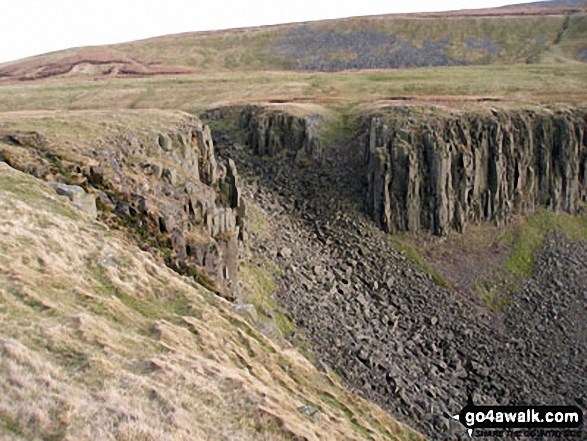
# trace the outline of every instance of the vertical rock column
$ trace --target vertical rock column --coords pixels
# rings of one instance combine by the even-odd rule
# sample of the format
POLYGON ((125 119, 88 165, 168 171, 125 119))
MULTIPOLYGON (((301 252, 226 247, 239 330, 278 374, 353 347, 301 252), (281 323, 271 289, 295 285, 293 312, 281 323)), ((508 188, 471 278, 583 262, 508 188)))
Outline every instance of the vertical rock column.
POLYGON ((556 211, 577 212, 581 200, 586 201, 586 110, 542 111, 480 111, 473 113, 450 113, 445 109, 394 107, 381 112, 370 119, 366 145, 367 188, 366 203, 367 210, 385 231, 429 231, 437 235, 445 235, 451 230, 462 231, 469 222, 490 221, 496 223, 507 222, 513 213, 532 213, 539 205, 556 211))

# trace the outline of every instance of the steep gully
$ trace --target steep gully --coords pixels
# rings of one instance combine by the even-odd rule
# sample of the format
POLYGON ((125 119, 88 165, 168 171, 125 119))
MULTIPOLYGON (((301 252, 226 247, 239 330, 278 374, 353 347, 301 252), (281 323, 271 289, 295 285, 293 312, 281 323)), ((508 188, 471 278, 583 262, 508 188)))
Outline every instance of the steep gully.
POLYGON ((251 236, 249 246, 267 260, 276 261, 284 272, 276 295, 308 337, 323 362, 341 374, 348 385, 433 439, 455 439, 464 436, 463 428, 447 417, 461 409, 470 393, 478 403, 568 403, 586 407, 586 330, 587 243, 572 243, 564 236, 553 234, 538 255, 533 276, 510 298, 511 304, 501 312, 503 327, 494 327, 491 313, 468 298, 434 284, 430 276, 418 270, 391 246, 386 231, 413 230, 442 235, 450 229, 461 230, 470 222, 507 222, 511 212, 530 213, 537 205, 575 213, 586 196, 587 127, 584 110, 456 113, 420 108, 390 108, 365 118, 358 141, 324 144, 315 133, 316 117, 301 118, 257 107, 215 109, 203 116, 210 120, 232 119, 244 134, 244 147, 228 131, 214 133, 220 155, 230 156, 240 166, 244 197, 266 211, 272 225, 273 239, 260 241, 251 236))
POLYGON ((462 427, 446 417, 460 410, 470 392, 479 403, 571 403, 586 407, 586 327, 587 244, 572 244, 564 237, 554 234, 539 254, 534 275, 511 299, 511 305, 503 310, 503 328, 494 328, 491 314, 470 299, 440 287, 391 246, 387 231, 410 230, 441 235, 452 229, 461 230, 474 221, 506 222, 511 212, 531 212, 537 205, 574 212, 586 197, 586 137, 585 110, 453 114, 437 109, 399 107, 381 110, 365 118, 355 141, 325 143, 318 134, 321 116, 299 117, 261 107, 217 109, 203 116, 210 120, 232 120, 244 134, 244 146, 229 132, 212 133, 197 119, 183 113, 176 125, 151 136, 129 127, 126 133, 104 134, 90 144, 57 142, 36 132, 0 133, 0 160, 42 179, 78 185, 97 196, 100 220, 124 231, 143 249, 152 252, 180 273, 189 275, 229 299, 239 299, 238 262, 246 235, 245 200, 268 213, 273 235, 265 242, 251 234, 247 246, 263 259, 277 263, 282 270, 277 297, 312 343, 322 361, 342 375, 348 385, 435 440, 463 436, 462 427))

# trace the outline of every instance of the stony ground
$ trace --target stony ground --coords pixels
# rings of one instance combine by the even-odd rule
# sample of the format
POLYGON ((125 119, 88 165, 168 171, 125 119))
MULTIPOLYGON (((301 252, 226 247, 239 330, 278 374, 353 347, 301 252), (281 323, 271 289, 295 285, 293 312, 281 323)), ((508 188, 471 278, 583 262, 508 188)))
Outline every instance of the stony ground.
MULTIPOLYGON (((420 48, 408 41, 403 41, 392 34, 368 30, 350 32, 328 31, 316 31, 307 26, 300 26, 285 33, 285 38, 281 41, 272 45, 271 51, 287 60, 295 60, 295 69, 304 70, 318 70, 333 71, 349 69, 377 69, 434 66, 465 65, 469 63, 465 60, 451 60, 447 58, 446 47, 452 43, 446 39, 440 39, 436 41, 425 40, 420 48)), ((486 50, 485 45, 481 49, 486 50)))
POLYGON ((305 331, 323 363, 334 368, 349 385, 380 404, 400 419, 411 424, 433 439, 455 438, 464 435, 463 427, 447 418, 461 409, 470 393, 479 404, 504 403, 541 403, 585 405, 587 385, 584 369, 587 361, 585 300, 587 243, 574 243, 559 235, 553 235, 539 253, 533 276, 510 299, 510 304, 497 313, 491 312, 480 302, 436 285, 429 274, 421 272, 391 245, 389 238, 364 216, 361 198, 360 161, 351 146, 332 148, 324 166, 296 165, 288 158, 266 160, 250 156, 226 137, 216 136, 221 153, 234 156, 242 174, 245 194, 268 219, 268 235, 251 235, 251 248, 264 258, 278 263, 283 276, 277 298, 290 312, 295 322, 305 331))

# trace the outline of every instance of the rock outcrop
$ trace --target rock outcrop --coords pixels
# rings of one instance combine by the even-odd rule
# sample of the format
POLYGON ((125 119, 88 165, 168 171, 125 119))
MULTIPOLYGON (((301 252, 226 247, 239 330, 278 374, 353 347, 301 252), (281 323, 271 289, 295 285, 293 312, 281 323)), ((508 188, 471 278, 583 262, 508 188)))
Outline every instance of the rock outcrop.
POLYGON ((502 110, 459 112, 431 108, 402 106, 383 109, 368 118, 365 139, 365 160, 367 168, 367 210, 376 222, 386 231, 429 231, 437 235, 443 235, 452 230, 462 231, 469 222, 490 221, 497 223, 507 222, 510 215, 517 213, 532 213, 536 207, 541 206, 554 210, 576 213, 579 202, 587 199, 587 110, 502 110))
MULTIPOLYGON (((190 275, 209 288, 230 299, 239 297, 238 272, 238 258, 239 246, 244 236, 244 205, 241 199, 236 166, 231 160, 225 165, 218 162, 209 129, 196 118, 180 113, 170 130, 153 133, 140 133, 140 126, 132 124, 126 131, 116 133, 106 132, 98 135, 91 143, 61 144, 36 132, 11 132, 0 135, 0 154, 9 165, 48 181, 80 186, 98 198, 99 218, 114 226, 125 230, 145 249, 162 256, 167 265, 184 274, 190 275)), ((73 117, 70 124, 75 127, 77 121, 73 117)))
MULTIPOLYGON (((274 156, 283 155, 295 157, 296 162, 312 161, 320 163, 324 158, 324 144, 319 137, 319 127, 325 119, 323 115, 312 112, 302 112, 301 116, 284 110, 283 106, 270 104, 262 106, 245 106, 223 107, 207 111, 202 117, 213 120, 232 119, 244 135, 244 142, 253 154, 261 156, 274 156)), ((299 109, 304 105, 288 104, 294 108, 299 109)))
POLYGON ((79 186, 63 184, 53 183, 56 193, 61 196, 67 197, 77 209, 87 214, 91 219, 96 219, 97 217, 96 197, 93 195, 85 192, 83 188, 79 186))

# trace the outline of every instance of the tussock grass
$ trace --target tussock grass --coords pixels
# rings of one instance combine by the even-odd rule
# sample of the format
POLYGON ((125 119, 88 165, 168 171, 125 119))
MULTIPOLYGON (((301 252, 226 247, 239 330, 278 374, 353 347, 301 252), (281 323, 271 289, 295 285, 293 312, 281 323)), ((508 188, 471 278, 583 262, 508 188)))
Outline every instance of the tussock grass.
POLYGON ((390 240, 392 247, 399 251, 420 270, 430 275, 435 284, 446 288, 450 288, 450 284, 429 264, 423 256, 423 252, 418 247, 416 241, 412 240, 406 235, 396 234, 391 237, 390 240))
POLYGON ((308 342, 299 338, 303 333, 295 324, 282 307, 274 300, 273 295, 277 288, 277 283, 276 279, 281 271, 277 266, 270 262, 264 262, 258 263, 250 261, 244 261, 240 268, 240 278, 243 288, 243 301, 254 305, 258 314, 258 319, 262 324, 267 323, 274 324, 279 330, 282 335, 288 337, 302 354, 311 362, 315 362, 316 358, 309 346, 308 342))
POLYGON ((271 226, 268 220, 267 221, 267 216, 262 209, 254 204, 250 203, 247 207, 247 225, 251 233, 255 235, 259 241, 263 241, 271 237, 271 226))

